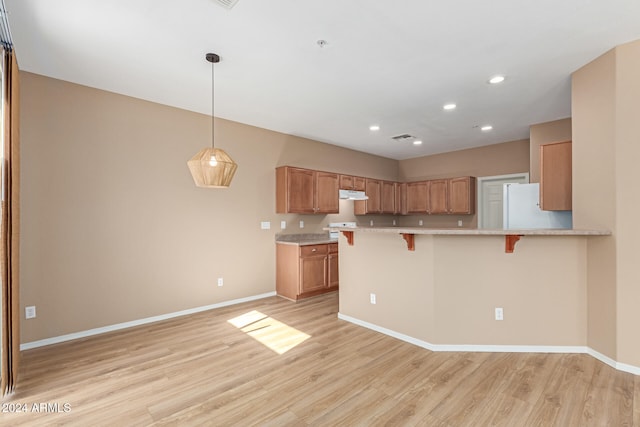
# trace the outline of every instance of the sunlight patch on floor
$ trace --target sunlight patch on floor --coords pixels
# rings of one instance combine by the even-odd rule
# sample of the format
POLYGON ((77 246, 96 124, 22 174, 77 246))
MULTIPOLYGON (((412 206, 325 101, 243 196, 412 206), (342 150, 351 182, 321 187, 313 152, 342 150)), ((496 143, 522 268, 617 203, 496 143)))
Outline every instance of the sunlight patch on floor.
POLYGON ((310 338, 310 335, 302 332, 260 312, 254 310, 229 320, 228 322, 275 352, 281 355, 310 338))

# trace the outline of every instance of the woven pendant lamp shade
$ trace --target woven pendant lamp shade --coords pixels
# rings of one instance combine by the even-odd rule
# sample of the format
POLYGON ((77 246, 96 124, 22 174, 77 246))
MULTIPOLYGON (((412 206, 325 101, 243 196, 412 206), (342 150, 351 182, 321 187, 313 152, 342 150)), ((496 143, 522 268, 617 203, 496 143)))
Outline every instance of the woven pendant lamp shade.
POLYGON ((187 162, 191 174, 197 187, 210 188, 228 188, 231 182, 237 168, 237 164, 222 149, 214 148, 204 148, 187 162), (212 156, 215 157, 216 165, 212 167, 212 156))

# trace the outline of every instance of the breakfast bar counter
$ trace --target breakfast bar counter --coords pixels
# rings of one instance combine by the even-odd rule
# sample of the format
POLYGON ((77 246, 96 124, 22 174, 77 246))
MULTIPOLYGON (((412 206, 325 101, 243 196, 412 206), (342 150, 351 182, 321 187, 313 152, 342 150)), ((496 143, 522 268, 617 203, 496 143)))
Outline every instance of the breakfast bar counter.
POLYGON ((407 242, 408 249, 412 251, 415 249, 415 235, 437 235, 468 236, 505 236, 505 252, 512 253, 516 242, 523 236, 602 236, 611 235, 610 231, 602 230, 553 229, 479 229, 457 228, 441 228, 441 229, 417 227, 333 227, 328 230, 338 230, 346 237, 349 244, 353 246, 354 238, 354 232, 397 234, 401 235, 407 242))
POLYGON ((583 352, 587 344, 587 244, 599 244, 612 237, 610 232, 600 230, 511 230, 433 229, 418 227, 338 227, 341 234, 339 241, 340 300, 339 317, 433 350, 512 351, 542 351, 583 352), (497 308, 504 314, 504 320, 495 320, 497 308), (520 237, 517 250, 513 251, 513 246, 520 237))

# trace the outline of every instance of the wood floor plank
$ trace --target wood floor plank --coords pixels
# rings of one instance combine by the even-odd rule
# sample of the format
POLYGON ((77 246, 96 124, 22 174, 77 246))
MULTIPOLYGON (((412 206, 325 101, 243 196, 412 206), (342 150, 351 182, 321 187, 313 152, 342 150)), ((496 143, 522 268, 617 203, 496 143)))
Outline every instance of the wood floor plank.
POLYGON ((338 319, 337 293, 295 303, 275 297, 232 306, 80 340, 24 351, 16 393, 1 402, 28 408, 26 412, 11 411, 0 414, 0 425, 23 426, 69 425, 74 426, 185 426, 253 426, 434 426, 449 427, 493 425, 502 426, 573 426, 640 425, 640 379, 630 374, 617 371, 585 354, 471 353, 435 353, 338 319), (251 336, 229 322, 254 311, 261 313, 251 336), (37 412, 32 408, 69 404, 69 410, 37 412), (300 343, 280 355, 276 350, 295 341, 300 343), (300 332, 309 336, 301 343, 296 336, 300 332))

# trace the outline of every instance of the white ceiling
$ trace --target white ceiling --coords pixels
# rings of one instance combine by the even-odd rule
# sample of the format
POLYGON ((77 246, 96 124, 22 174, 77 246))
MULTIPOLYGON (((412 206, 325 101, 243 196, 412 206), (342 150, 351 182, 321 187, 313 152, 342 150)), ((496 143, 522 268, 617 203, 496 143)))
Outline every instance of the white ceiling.
MULTIPOLYGON (((477 146, 528 138, 529 125, 570 116, 570 74, 614 46, 640 38, 640 0, 466 0, 444 1, 412 0, 241 0, 229 11, 213 0, 5 0, 20 68, 26 71, 211 115, 211 65, 203 58, 208 51, 218 53, 223 60, 215 66, 216 116, 396 159, 403 159, 477 146), (408 133, 425 141, 421 146, 391 140, 392 136, 408 133), (508 76, 501 85, 488 85, 487 80, 496 73, 508 76), (453 111, 442 111, 443 104, 454 101, 458 107, 453 111), (493 124, 493 131, 482 132, 477 126, 493 124), (369 131, 370 124, 380 124, 379 132, 369 131), (316 44, 320 38, 329 42, 324 48, 316 44)), ((232 154, 232 142, 224 142, 225 148, 232 154)))

